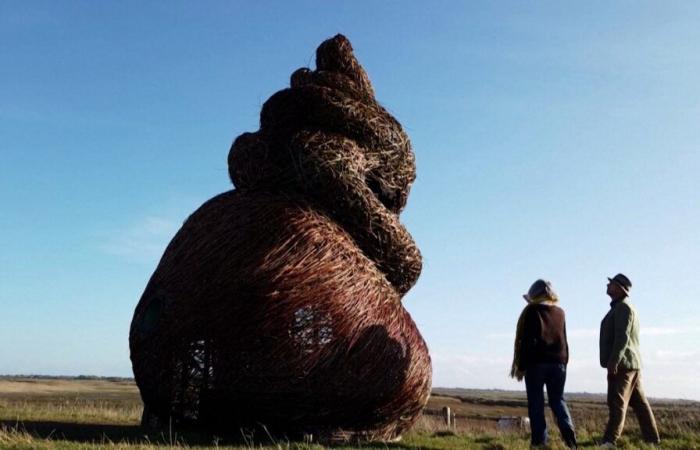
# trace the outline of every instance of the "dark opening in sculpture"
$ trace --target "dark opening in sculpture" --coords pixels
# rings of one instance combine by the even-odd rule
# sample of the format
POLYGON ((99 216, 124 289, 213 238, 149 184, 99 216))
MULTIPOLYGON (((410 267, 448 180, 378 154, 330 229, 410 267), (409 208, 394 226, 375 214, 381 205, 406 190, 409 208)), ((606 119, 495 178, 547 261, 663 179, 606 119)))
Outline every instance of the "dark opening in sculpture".
POLYGON ((260 131, 240 135, 233 144, 228 157, 229 172, 236 189, 211 198, 189 217, 167 248, 136 309, 130 331, 131 360, 145 406, 144 419, 231 430, 263 424, 270 431, 290 435, 309 433, 328 438, 394 439, 415 422, 428 399, 431 381, 430 360, 426 345, 400 300, 420 276, 421 255, 399 218, 416 175, 411 143, 398 122, 376 101, 368 77, 355 58, 348 40, 339 34, 317 48, 316 70, 300 69, 291 76, 291 87, 277 92, 262 106, 260 131))

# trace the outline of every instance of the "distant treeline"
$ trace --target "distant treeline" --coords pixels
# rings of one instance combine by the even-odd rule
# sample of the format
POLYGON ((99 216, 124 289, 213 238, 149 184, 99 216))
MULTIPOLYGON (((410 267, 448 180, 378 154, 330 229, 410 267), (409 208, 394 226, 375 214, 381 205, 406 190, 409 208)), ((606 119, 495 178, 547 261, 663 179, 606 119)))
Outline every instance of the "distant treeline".
MULTIPOLYGON (((527 404, 526 399, 526 395, 524 391, 520 391, 493 389, 440 388, 435 386, 432 390, 432 394, 457 398, 464 402, 470 403, 495 404, 513 406, 523 406, 527 404)), ((574 402, 583 403, 591 402, 596 403, 605 403, 606 399, 606 394, 599 393, 579 392, 572 392, 566 394, 567 399, 574 402)), ((698 405, 700 402, 694 400, 667 398, 650 398, 655 404, 680 405, 698 405)))
POLYGON ((121 382, 134 381, 133 377, 120 377, 110 376, 102 377, 104 376, 85 375, 71 376, 59 375, 55 376, 51 375, 29 375, 20 374, 16 375, 0 375, 0 380, 23 379, 52 380, 99 380, 115 382, 121 382))

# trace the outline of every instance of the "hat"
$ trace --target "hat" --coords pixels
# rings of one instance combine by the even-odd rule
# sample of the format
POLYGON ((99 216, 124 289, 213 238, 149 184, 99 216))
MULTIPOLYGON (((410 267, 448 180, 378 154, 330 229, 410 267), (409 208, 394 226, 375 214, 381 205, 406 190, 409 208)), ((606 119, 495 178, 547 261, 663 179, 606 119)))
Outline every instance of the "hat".
POLYGON ((542 279, 538 279, 533 283, 528 291, 528 293, 523 295, 524 299, 529 302, 533 300, 541 298, 546 297, 552 300, 557 300, 557 295, 554 291, 550 282, 542 279))
POLYGON ((628 277, 621 273, 619 273, 612 278, 608 277, 608 280, 615 283, 620 286, 627 295, 629 295, 629 292, 632 286, 632 284, 628 277))

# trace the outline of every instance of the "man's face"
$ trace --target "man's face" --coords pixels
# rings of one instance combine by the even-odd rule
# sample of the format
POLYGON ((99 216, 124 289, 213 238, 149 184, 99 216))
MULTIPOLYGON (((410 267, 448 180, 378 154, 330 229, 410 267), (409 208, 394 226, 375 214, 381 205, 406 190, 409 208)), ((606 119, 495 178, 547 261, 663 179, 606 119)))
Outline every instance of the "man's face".
POLYGON ((613 281, 609 281, 607 285, 606 293, 612 298, 618 298, 624 295, 624 291, 622 289, 617 283, 613 281))

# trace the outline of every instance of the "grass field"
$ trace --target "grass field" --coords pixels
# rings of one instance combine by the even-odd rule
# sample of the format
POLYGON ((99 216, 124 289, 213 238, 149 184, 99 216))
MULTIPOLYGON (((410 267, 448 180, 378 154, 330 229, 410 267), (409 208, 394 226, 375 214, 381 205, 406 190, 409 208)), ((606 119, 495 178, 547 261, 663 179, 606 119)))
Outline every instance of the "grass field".
MULTIPOLYGON (((0 448, 21 449, 91 449, 95 448, 128 449, 204 448, 317 450, 327 448, 315 443, 272 441, 264 436, 252 436, 243 431, 236 442, 227 442, 215 436, 203 435, 181 435, 171 429, 146 435, 138 426, 142 406, 136 386, 130 380, 2 378, 0 382, 0 448)), ((435 389, 424 415, 413 430, 405 435, 401 442, 364 444, 358 447, 346 446, 332 447, 339 450, 352 448, 429 450, 452 449, 526 449, 530 447, 527 430, 498 430, 497 419, 503 416, 526 416, 526 404, 524 394, 515 392, 435 389), (456 413, 456 428, 447 429, 437 414, 446 405, 456 413)), ((700 403, 694 402, 657 400, 653 402, 663 441, 661 448, 678 449, 700 449, 700 403)), ((571 395, 569 401, 582 448, 594 448, 606 420, 606 412, 602 397, 594 395, 571 395)), ((631 413, 620 447, 630 449, 648 449, 641 441, 636 422, 631 413)), ((549 416, 551 449, 563 448, 549 416)))

